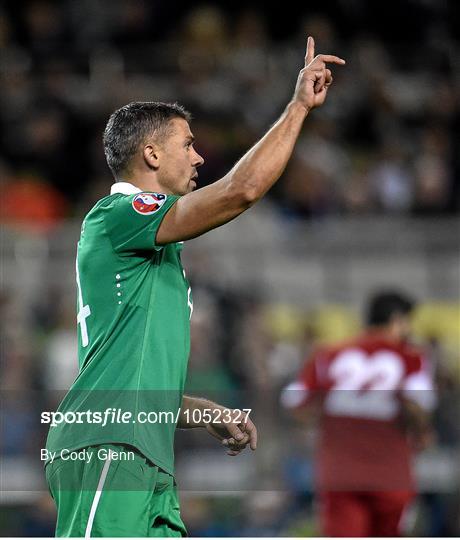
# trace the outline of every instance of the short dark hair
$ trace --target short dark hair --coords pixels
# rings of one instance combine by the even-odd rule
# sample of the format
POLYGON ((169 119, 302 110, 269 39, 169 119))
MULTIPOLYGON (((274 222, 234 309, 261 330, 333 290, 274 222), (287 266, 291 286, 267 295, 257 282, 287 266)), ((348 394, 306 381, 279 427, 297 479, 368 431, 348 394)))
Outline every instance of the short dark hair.
POLYGON ((182 118, 190 123, 191 115, 184 107, 176 103, 152 102, 132 102, 114 111, 108 121, 103 134, 104 151, 108 165, 116 180, 128 167, 129 163, 144 140, 149 136, 155 134, 160 137, 165 136, 168 132, 168 124, 172 118, 182 118))
POLYGON ((387 325, 395 315, 409 315, 413 310, 415 306, 415 300, 414 300, 402 292, 388 290, 390 291, 382 291, 375 294, 371 297, 368 303, 366 315, 366 322, 368 326, 387 325))

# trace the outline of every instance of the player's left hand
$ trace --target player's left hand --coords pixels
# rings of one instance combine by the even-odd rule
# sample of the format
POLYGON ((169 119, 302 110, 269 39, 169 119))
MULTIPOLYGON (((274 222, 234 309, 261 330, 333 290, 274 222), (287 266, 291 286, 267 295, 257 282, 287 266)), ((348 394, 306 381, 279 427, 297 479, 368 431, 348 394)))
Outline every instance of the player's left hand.
POLYGON ((416 433, 408 433, 408 441, 411 448, 414 453, 419 453, 431 447, 435 446, 437 440, 435 430, 428 428, 422 432, 416 433))
POLYGON ((326 98, 328 89, 333 82, 332 71, 326 66, 330 64, 344 65, 346 61, 334 55, 319 54, 315 56, 315 42, 312 36, 308 36, 304 66, 299 74, 293 98, 293 101, 301 104, 307 111, 320 106, 324 103, 326 98))
POLYGON ((209 433, 216 438, 221 441, 222 445, 228 449, 227 454, 231 456, 236 456, 248 446, 254 451, 257 447, 257 428, 249 417, 245 418, 245 422, 236 422, 235 418, 241 418, 241 411, 237 410, 231 410, 231 415, 222 415, 222 421, 207 424, 206 428, 209 433))

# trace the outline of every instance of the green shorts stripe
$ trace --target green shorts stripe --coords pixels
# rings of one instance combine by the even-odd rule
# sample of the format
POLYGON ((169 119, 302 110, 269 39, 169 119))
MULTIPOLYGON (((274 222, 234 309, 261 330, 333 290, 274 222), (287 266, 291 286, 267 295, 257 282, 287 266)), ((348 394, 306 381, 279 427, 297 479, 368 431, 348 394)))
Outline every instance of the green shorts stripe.
POLYGON ((135 448, 123 445, 103 444, 81 449, 77 452, 70 454, 63 453, 46 466, 46 476, 49 489, 57 507, 56 537, 179 537, 188 535, 180 516, 179 502, 174 478, 153 464, 135 448))
POLYGON ((85 538, 91 537, 91 532, 94 519, 97 508, 108 472, 111 462, 111 458, 107 456, 102 470, 101 475, 93 501, 91 508, 87 525, 85 533, 85 538))

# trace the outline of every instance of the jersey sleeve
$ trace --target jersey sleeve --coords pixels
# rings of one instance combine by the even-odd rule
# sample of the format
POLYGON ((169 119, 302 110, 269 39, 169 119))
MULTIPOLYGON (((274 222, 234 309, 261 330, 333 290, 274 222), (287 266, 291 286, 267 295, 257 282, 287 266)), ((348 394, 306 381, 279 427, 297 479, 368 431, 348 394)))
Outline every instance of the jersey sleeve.
POLYGON ((436 406, 436 397, 431 366, 427 359, 421 355, 414 355, 410 363, 410 369, 403 382, 402 387, 402 394, 405 398, 413 401, 427 411, 431 411, 436 406))
POLYGON ((320 378, 320 364, 322 357, 322 352, 316 352, 309 358, 300 372, 296 380, 291 383, 284 388, 281 394, 281 404, 286 408, 296 408, 305 405, 312 399, 318 395, 318 391, 323 387, 320 378))
POLYGON ((156 235, 163 218, 172 206, 179 198, 179 196, 162 194, 150 192, 143 192, 132 195, 119 197, 105 210, 104 217, 106 231, 115 250, 119 252, 138 250, 159 250, 163 247, 156 244, 156 235))

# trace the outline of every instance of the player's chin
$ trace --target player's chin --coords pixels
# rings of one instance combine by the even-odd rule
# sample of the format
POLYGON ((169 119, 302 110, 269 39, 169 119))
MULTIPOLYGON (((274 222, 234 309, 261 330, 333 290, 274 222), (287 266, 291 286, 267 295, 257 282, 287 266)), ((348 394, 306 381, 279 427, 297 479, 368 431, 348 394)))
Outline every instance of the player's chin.
POLYGON ((196 180, 192 179, 189 181, 188 188, 188 192, 190 192, 196 189, 197 188, 197 184, 196 180))

